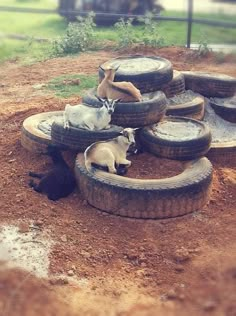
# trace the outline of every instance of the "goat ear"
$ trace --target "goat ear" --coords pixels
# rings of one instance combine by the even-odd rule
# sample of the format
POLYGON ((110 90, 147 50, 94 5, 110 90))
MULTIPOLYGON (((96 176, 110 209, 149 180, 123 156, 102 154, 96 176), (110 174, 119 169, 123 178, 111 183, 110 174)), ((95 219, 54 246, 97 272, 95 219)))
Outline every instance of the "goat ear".
POLYGON ((105 102, 103 101, 105 100, 97 95, 94 96, 101 102, 105 102))
POLYGON ((114 103, 118 103, 122 101, 121 97, 120 99, 116 99, 115 98, 114 103))
POLYGON ((136 131, 142 128, 138 127, 137 128, 133 128, 134 131, 136 131))
POLYGON ((116 72, 119 68, 121 66, 119 65, 118 65, 115 69, 116 72))

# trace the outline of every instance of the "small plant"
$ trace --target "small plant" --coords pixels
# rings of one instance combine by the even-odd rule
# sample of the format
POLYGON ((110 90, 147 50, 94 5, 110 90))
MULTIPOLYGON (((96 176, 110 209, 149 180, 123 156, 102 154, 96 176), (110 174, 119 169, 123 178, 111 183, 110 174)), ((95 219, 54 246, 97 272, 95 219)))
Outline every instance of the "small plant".
POLYGON ((135 41, 134 39, 135 37, 134 32, 134 28, 132 24, 133 20, 132 18, 125 20, 122 17, 116 24, 115 22, 115 27, 118 32, 119 36, 119 47, 123 48, 131 46, 135 41))
POLYGON ((75 54, 82 51, 85 51, 92 47, 94 39, 94 28, 95 24, 93 21, 95 14, 92 12, 85 18, 79 17, 78 22, 74 23, 69 23, 68 28, 67 26, 66 34, 62 37, 53 41, 53 46, 52 50, 54 55, 61 56, 69 54, 75 54))
POLYGON ((144 28, 141 43, 142 44, 146 45, 144 46, 158 47, 163 46, 164 42, 164 38, 162 37, 160 37, 159 30, 159 25, 155 19, 153 13, 149 12, 143 17, 139 18, 139 21, 143 23, 144 23, 144 28))
POLYGON ((200 40, 199 43, 198 49, 197 51, 197 55, 200 57, 204 57, 208 55, 212 50, 213 49, 209 48, 208 44, 208 40, 205 38, 204 38, 200 40))

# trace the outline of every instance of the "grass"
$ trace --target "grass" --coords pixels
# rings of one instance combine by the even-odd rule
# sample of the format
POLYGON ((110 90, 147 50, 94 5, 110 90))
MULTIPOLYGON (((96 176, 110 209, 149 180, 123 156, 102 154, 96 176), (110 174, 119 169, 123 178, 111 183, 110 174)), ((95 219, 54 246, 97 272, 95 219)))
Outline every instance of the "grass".
POLYGON ((65 75, 57 77, 50 81, 47 86, 47 89, 50 90, 54 91, 56 96, 63 98, 67 98, 72 96, 75 95, 82 95, 86 92, 85 91, 97 85, 97 79, 98 81, 97 75, 83 75, 76 74, 72 75, 65 75), (80 79, 80 83, 79 85, 75 83, 73 85, 73 79, 80 79), (66 80, 67 84, 64 84, 66 80), (72 80, 72 82, 69 81, 72 80))
MULTIPOLYGON (((64 34, 67 24, 63 18, 57 15, 35 14, 31 14, 11 12, 0 12, 0 33, 21 34, 33 37, 43 37, 52 39, 64 34)), ((19 41, 0 38, 0 61, 15 58, 19 58, 26 63, 30 63, 35 61, 44 59, 50 56, 50 43, 32 43, 32 41, 19 41)), ((236 30, 207 26, 194 23, 192 31, 192 43, 198 43, 204 39, 209 43, 226 43, 224 44, 236 43, 236 30)), ((168 46, 172 45, 183 46, 186 44, 186 35, 187 31, 185 22, 161 21, 159 28, 160 36, 164 38, 164 45, 168 46)), ((46 0, 1 0, 1 5, 36 8, 47 8, 56 9, 56 1, 46 0)), ((95 31, 96 38, 100 43, 96 46, 99 48, 103 46, 101 43, 107 40, 118 42, 119 36, 114 27, 97 27, 95 31)), ((235 17, 220 13, 218 14, 195 14, 194 17, 227 21, 234 21, 235 17)), ((162 15, 167 16, 185 17, 187 13, 181 12, 164 11, 162 15)), ((143 29, 142 25, 135 26, 135 33, 137 40, 142 39, 143 29)))

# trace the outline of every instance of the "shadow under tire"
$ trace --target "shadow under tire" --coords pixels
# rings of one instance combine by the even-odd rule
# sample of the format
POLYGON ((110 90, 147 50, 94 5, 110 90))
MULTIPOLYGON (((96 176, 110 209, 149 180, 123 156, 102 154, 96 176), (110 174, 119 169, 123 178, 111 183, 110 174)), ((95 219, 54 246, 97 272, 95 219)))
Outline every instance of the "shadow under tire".
MULTIPOLYGON (((138 102, 120 102, 116 104, 115 110, 112 116, 111 124, 112 124, 124 127, 140 127, 150 125, 156 123, 162 119, 166 112, 167 104, 167 100, 164 93, 159 91, 152 93, 148 94, 149 98, 144 94, 145 100, 138 102)), ((96 89, 90 89, 87 93, 83 98, 83 103, 93 106, 97 107, 101 107, 102 103, 95 97, 96 89)))
POLYGON ((209 151, 211 144, 211 139, 212 139, 210 130, 207 125, 202 122, 188 118, 184 117, 171 116, 166 118, 159 124, 168 123, 176 123, 180 124, 180 129, 182 123, 190 123, 197 127, 200 131, 199 135, 195 136, 190 139, 183 140, 181 139, 173 139, 164 137, 161 133, 155 133, 154 131, 155 125, 148 127, 142 129, 139 134, 141 145, 149 152, 154 154, 159 157, 167 158, 177 160, 190 160, 198 158, 203 156, 209 151))
POLYGON ((22 125, 21 132, 21 143, 24 148, 32 152, 39 153, 45 153, 47 150, 48 145, 52 144, 50 133, 46 133, 41 129, 39 127, 40 123, 51 119, 54 118, 62 117, 63 113, 63 111, 55 111, 51 112, 46 112, 33 115, 25 119, 22 125))
POLYGON ((201 209, 205 206, 209 199, 213 169, 209 160, 205 157, 187 163, 183 172, 176 176, 164 179, 152 179, 148 180, 127 178, 102 171, 96 169, 93 173, 87 171, 84 164, 84 154, 78 154, 75 165, 75 172, 79 190, 84 199, 91 205, 100 210, 116 215, 134 218, 145 219, 158 219, 175 217, 184 215, 201 209))
POLYGON ((65 129, 63 119, 53 122, 51 132, 52 143, 60 147, 67 149, 78 151, 83 151, 94 142, 107 140, 119 136, 120 131, 124 128, 117 126, 111 126, 111 128, 97 131, 83 129, 72 127, 65 129))

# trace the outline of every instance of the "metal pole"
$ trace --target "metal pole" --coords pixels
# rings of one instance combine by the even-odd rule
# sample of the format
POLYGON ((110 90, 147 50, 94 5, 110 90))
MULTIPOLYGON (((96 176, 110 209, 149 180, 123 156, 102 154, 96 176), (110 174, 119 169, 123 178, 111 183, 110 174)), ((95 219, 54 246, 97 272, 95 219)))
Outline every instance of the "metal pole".
POLYGON ((191 40, 192 26, 193 9, 193 1, 195 0, 188 0, 188 22, 187 39, 187 48, 190 48, 191 44, 191 40))

